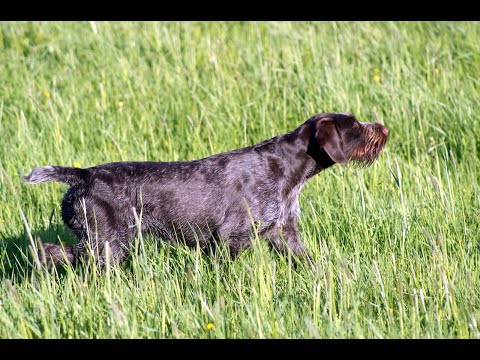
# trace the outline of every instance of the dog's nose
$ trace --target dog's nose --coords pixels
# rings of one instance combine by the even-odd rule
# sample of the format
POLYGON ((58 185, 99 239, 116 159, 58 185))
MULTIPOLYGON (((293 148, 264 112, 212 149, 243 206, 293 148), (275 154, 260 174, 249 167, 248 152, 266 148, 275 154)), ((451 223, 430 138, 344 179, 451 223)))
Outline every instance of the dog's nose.
POLYGON ((387 127, 383 127, 382 132, 386 135, 388 135, 389 129, 387 127))

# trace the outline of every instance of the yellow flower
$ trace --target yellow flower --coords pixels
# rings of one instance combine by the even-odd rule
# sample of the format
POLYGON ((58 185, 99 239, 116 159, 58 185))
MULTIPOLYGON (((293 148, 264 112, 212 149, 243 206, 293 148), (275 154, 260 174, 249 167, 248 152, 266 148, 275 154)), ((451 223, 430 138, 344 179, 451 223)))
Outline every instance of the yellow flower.
POLYGON ((437 76, 439 75, 439 69, 438 68, 434 68, 434 75, 437 76))
POLYGON ((392 314, 393 312, 393 308, 389 308, 389 310, 392 314))
POLYGON ((45 90, 43 93, 44 97, 49 98, 50 98, 51 94, 48 90, 45 90))
POLYGON ((214 324, 210 323, 209 322, 206 326, 207 329, 210 330, 214 328, 214 324))
POLYGON ((118 105, 119 109, 122 109, 124 105, 124 102, 120 101, 119 100, 118 105))
POLYGON ((78 168, 82 167, 81 166, 81 163, 77 161, 78 162, 74 162, 73 165, 73 167, 78 168))
POLYGON ((379 73, 380 71, 380 69, 378 68, 374 68, 373 71, 375 73, 379 73))
POLYGON ((380 83, 380 76, 376 75, 373 77, 373 81, 378 84, 380 83))

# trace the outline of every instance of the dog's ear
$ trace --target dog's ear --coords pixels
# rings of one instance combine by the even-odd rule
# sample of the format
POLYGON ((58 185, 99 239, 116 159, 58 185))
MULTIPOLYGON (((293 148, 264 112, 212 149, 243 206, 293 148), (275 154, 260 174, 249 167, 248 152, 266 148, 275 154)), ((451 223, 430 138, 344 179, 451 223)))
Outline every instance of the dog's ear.
POLYGON ((331 118, 325 118, 327 119, 322 119, 317 122, 316 131, 315 137, 320 147, 323 148, 330 158, 337 163, 343 163, 347 162, 347 157, 343 148, 343 142, 338 129, 337 128, 335 120, 331 118))

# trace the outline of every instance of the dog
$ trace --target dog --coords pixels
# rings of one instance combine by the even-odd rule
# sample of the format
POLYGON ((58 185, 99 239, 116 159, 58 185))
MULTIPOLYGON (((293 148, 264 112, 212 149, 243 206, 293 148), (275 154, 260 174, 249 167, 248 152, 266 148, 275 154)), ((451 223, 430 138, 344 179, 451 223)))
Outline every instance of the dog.
POLYGON ((298 198, 300 190, 308 179, 337 163, 354 163, 363 167, 372 164, 384 148, 388 137, 388 128, 378 123, 361 123, 353 115, 342 113, 322 113, 314 116, 292 131, 251 146, 210 156, 200 160, 177 162, 114 162, 87 168, 47 166, 37 168, 23 178, 30 185, 54 180, 70 185, 62 200, 62 219, 80 240, 78 244, 67 246, 44 243, 39 250, 39 256, 43 263, 77 263, 90 255, 103 267, 107 262, 118 263, 128 256, 130 245, 138 231, 160 237, 167 241, 176 242, 182 241, 191 246, 198 246, 202 249, 224 241, 232 257, 250 246, 254 231, 283 254, 291 253, 295 259, 310 258, 297 229, 297 220, 299 213, 298 198))

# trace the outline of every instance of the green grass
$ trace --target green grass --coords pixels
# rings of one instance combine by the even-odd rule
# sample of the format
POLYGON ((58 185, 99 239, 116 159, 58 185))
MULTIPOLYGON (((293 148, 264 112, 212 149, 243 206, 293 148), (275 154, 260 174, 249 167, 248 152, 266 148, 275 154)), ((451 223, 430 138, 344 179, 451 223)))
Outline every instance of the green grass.
POLYGON ((425 338, 480 338, 480 304, 480 98, 480 23, 442 22, 215 23, 0 23, 0 338, 425 338), (28 186, 19 177, 40 165, 71 165, 78 161, 85 167, 107 162, 126 160, 187 160, 250 145, 293 129, 314 113, 329 112, 352 112, 363 121, 381 121, 391 129, 387 149, 373 166, 363 170, 338 165, 321 173, 307 183, 300 196, 302 237, 317 266, 316 274, 303 265, 294 270, 288 260, 254 239, 254 247, 241 254, 234 262, 222 261, 181 245, 174 247, 153 239, 139 239, 130 259, 99 277, 93 267, 70 267, 39 271, 30 260, 29 247, 31 237, 51 242, 76 241, 60 221, 60 201, 67 186, 57 183, 28 186))

